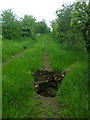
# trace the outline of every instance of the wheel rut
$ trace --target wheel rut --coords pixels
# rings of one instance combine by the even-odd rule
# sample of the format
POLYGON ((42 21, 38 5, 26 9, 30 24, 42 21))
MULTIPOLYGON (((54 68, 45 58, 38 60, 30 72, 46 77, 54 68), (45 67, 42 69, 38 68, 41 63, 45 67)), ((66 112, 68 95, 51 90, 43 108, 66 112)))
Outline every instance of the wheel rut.
POLYGON ((56 84, 55 88, 56 87, 55 89, 53 89, 54 85, 54 82, 52 85, 52 82, 50 84, 50 80, 51 82, 52 80, 55 81, 54 79, 57 77, 58 77, 58 81, 55 82, 60 82, 59 81, 60 77, 60 75, 58 75, 54 72, 52 71, 54 71, 50 64, 49 57, 48 58, 48 54, 49 53, 45 52, 44 51, 42 60, 43 64, 43 68, 42 68, 38 71, 37 72, 37 73, 33 76, 39 80, 36 81, 34 86, 36 87, 33 89, 37 89, 36 91, 39 91, 37 92, 36 93, 35 100, 36 106, 38 110, 40 118, 60 118, 60 108, 61 110, 60 106, 57 101, 55 96, 56 94, 57 84, 55 83, 56 84), (42 86, 41 89, 42 90, 38 90, 38 85, 40 86, 40 85, 42 86), (40 77, 38 78, 38 73, 40 77), (52 90, 54 92, 51 92, 52 90), (51 87, 51 91, 50 90, 51 87), (40 91, 40 93, 38 92, 40 91), (43 91, 45 92, 42 92, 43 91))
POLYGON ((13 55, 11 55, 13 56, 9 58, 2 62, 3 65, 10 63, 12 60, 17 58, 23 54, 24 54, 25 50, 26 51, 25 47, 24 49, 18 52, 17 54, 13 55))

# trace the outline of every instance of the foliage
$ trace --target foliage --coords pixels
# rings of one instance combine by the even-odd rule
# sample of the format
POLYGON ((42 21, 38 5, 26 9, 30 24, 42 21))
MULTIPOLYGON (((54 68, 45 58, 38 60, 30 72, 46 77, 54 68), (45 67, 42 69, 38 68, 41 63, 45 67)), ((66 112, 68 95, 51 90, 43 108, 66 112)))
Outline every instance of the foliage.
POLYGON ((89 38, 90 34, 90 0, 88 3, 84 2, 79 2, 74 5, 74 11, 72 12, 72 16, 71 25, 74 27, 72 28, 77 30, 78 29, 82 32, 83 38, 86 43, 86 45, 87 51, 90 46, 90 36, 89 38))
POLYGON ((36 33, 43 33, 41 34, 45 33, 48 33, 50 30, 47 25, 45 21, 46 20, 42 20, 42 21, 36 23, 35 30, 36 33))
MULTIPOLYGON (((33 72, 34 72, 41 67, 42 62, 41 59, 42 51, 41 51, 43 46, 41 46, 42 43, 40 39, 40 42, 36 43, 31 46, 21 55, 16 59, 12 59, 10 63, 8 64, 3 65, 3 84, 2 88, 3 88, 3 106, 2 110, 3 112, 2 117, 5 118, 37 118, 38 116, 37 111, 38 113, 36 106, 35 107, 35 102, 34 97, 35 99, 35 94, 34 90, 32 86, 33 86, 33 82, 34 80, 32 76, 33 72)), ((30 40, 28 40, 28 44, 31 44, 30 40)), ((7 44, 9 48, 9 46, 11 45, 7 44)), ((11 41, 6 41, 9 42, 11 41)), ((14 40, 13 42, 15 42, 14 40)))
POLYGON ((9 10, 4 10, 1 15, 2 17, 1 22, 2 20, 2 36, 8 39, 18 38, 16 37, 20 36, 21 32, 21 27, 19 21, 16 20, 16 16, 12 11, 11 9, 7 9, 9 10))
POLYGON ((22 36, 31 37, 34 35, 34 27, 36 19, 32 16, 26 15, 25 15, 22 21, 22 36))
MULTIPOLYGON (((50 31, 44 19, 40 22, 36 22, 36 20, 33 16, 29 15, 25 15, 23 19, 18 19, 16 15, 12 11, 11 9, 6 10, 2 11, 0 23, 2 23, 2 32, 3 40, 3 61, 13 56, 20 51, 24 49, 24 45, 27 48, 24 53, 20 55, 17 59, 11 59, 10 64, 3 64, 3 86, 2 84, 3 90, 3 118, 40 118, 39 113, 40 111, 37 110, 37 103, 35 103, 35 93, 33 87, 34 80, 33 75, 37 69, 43 68, 42 62, 42 58, 43 52, 47 52, 49 57, 50 62, 53 69, 58 72, 61 72, 66 69, 69 68, 71 71, 67 73, 60 86, 56 96, 59 106, 62 107, 60 113, 60 117, 65 118, 87 118, 88 114, 88 95, 87 86, 88 74, 87 65, 88 57, 85 47, 88 49, 90 44, 90 30, 89 32, 90 26, 90 2, 78 2, 71 5, 63 5, 62 9, 56 11, 57 17, 53 22, 52 20, 52 25, 53 31, 52 29, 53 36, 50 35, 49 31, 50 31), (35 44, 32 39, 37 33, 41 33, 35 37, 37 42, 35 44), (49 34, 45 35, 45 33, 49 33, 49 34)), ((51 115, 50 111, 47 110, 50 117, 51 115)))
MULTIPOLYGON (((35 34, 40 33, 48 33, 50 31, 46 23, 45 24, 45 20, 43 20, 40 22, 36 22, 36 20, 33 16, 29 15, 24 15, 24 18, 19 19, 13 12, 11 9, 7 9, 7 10, 2 11, 0 23, 3 23, 2 24, 2 35, 3 37, 8 39, 10 40, 16 38, 25 37, 29 37, 33 39, 34 39, 35 34)), ((0 27, 0 31, 1 31, 1 27, 0 27)), ((0 33, 1 35, 1 32, 0 33)), ((0 25, 1 26, 1 24, 0 25)))
POLYGON ((33 45, 34 41, 32 39, 28 38, 23 38, 25 39, 21 38, 18 40, 19 39, 10 40, 4 39, 2 42, 2 61, 4 61, 10 58, 10 57, 14 57, 15 54, 19 53, 19 52, 24 50, 24 47, 28 48, 29 47, 32 45, 33 45))
MULTIPOLYGON (((2 34, 2 24, 0 21, 0 37, 2 34)), ((1 21, 1 17, 0 20, 1 21)))
POLYGON ((85 40, 86 45, 86 49, 88 45, 89 46, 90 39, 89 35, 90 37, 90 29, 89 31, 90 27, 89 25, 90 19, 90 2, 86 3, 88 2, 77 2, 71 5, 63 5, 63 8, 59 10, 56 11, 57 17, 57 19, 53 22, 52 23, 53 32, 54 36, 56 36, 57 39, 58 37, 59 42, 66 44, 73 47, 73 45, 77 44, 79 42, 82 44, 85 40))
POLYGON ((64 8, 60 10, 57 10, 56 13, 58 18, 55 20, 56 21, 52 23, 52 26, 54 30, 55 31, 53 31, 55 35, 56 33, 56 35, 59 40, 59 42, 63 43, 65 39, 65 35, 67 34, 67 31, 71 30, 70 24, 71 14, 72 6, 65 6, 63 5, 64 8))
POLYGON ((59 87, 59 89, 56 97, 59 103, 61 109, 60 113, 60 117, 63 118, 88 118, 88 83, 88 63, 87 65, 88 57, 87 52, 82 49, 83 50, 75 50, 71 48, 65 48, 65 46, 61 44, 56 43, 54 39, 53 38, 48 36, 48 43, 46 47, 46 51, 47 51, 50 58, 50 62, 54 70, 58 72, 61 72, 66 69, 70 69, 70 70, 66 75, 64 79, 62 81, 59 87))
MULTIPOLYGON (((10 63, 8 64, 3 65, 3 114, 3 118, 40 118, 40 112, 39 108, 37 111, 37 104, 40 104, 38 100, 36 104, 35 101, 35 93, 33 88, 32 88, 34 80, 32 76, 35 71, 43 67, 42 62, 42 58, 43 52, 47 52, 49 57, 50 62, 52 67, 55 71, 60 72, 64 70, 65 69, 70 68, 71 70, 65 77, 62 82, 56 96, 59 105, 61 109, 60 114, 59 112, 60 117, 67 118, 87 118, 88 104, 87 79, 87 52, 82 49, 81 51, 79 48, 79 52, 74 50, 75 49, 68 48, 68 49, 63 45, 57 43, 49 33, 48 35, 44 35, 36 36, 37 41, 38 42, 34 44, 24 52, 21 56, 16 59, 12 59, 10 63)), ((54 114, 47 110, 48 111, 44 111, 49 113, 48 118, 54 114)), ((7 47, 9 48, 12 43, 8 43, 6 49, 7 47)), ((32 44, 30 40, 28 40, 28 44, 32 44)), ((8 42, 12 42, 16 44, 16 42, 14 41, 7 41, 8 42)), ((6 42, 6 41, 3 41, 3 43, 6 42)), ((19 40, 20 44, 23 44, 20 42, 19 40)), ((2 46, 5 47, 5 46, 6 45, 2 46)))

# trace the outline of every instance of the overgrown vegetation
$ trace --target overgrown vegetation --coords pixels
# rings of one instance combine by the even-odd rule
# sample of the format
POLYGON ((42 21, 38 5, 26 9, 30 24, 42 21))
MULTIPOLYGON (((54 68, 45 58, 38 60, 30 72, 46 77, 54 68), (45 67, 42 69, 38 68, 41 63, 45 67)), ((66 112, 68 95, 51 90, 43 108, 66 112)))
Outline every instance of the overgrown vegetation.
MULTIPOLYGON (((71 46, 73 47, 74 45, 78 43, 78 44, 82 44, 84 40, 88 53, 89 52, 90 46, 90 36, 89 38, 90 34, 90 1, 86 2, 78 2, 71 5, 63 5, 63 8, 59 10, 56 11, 57 17, 57 19, 56 20, 52 22, 53 33, 56 38, 57 38, 59 42, 65 44, 63 45, 67 45, 71 47, 71 46)), ((80 48, 80 45, 79 46, 80 48)))
MULTIPOLYGON (((25 49, 24 53, 20 55, 17 59, 13 59, 7 64, 3 64, 3 78, 2 82, 3 94, 3 118, 39 118, 41 117, 36 105, 40 103, 35 103, 35 92, 33 86, 34 79, 32 75, 39 69, 43 67, 42 58, 44 52, 48 53, 49 58, 52 68, 57 72, 61 72, 66 69, 71 69, 66 75, 61 84, 57 93, 56 98, 59 105, 62 108, 60 112, 60 118, 87 118, 88 116, 88 84, 87 86, 88 80, 88 59, 90 44, 90 17, 90 1, 88 2, 78 2, 71 5, 63 5, 62 9, 56 11, 57 19, 52 22, 52 30, 50 33, 50 29, 46 24, 45 20, 38 22, 35 20, 37 19, 30 15, 25 15, 24 18, 19 19, 13 12, 11 9, 5 10, 2 13, 0 20, 2 24, 2 31, 0 26, 0 38, 2 38, 3 47, 2 51, 3 55, 2 56, 2 60, 5 61, 25 49), (2 32, 2 36, 1 35, 2 32)), ((52 113, 49 114, 52 116, 52 113)), ((1 45, 1 39, 0 42, 1 45)))
POLYGON ((57 99, 58 101, 63 107, 62 111, 60 113, 60 117, 69 118, 84 118, 88 117, 88 61, 88 57, 87 52, 83 50, 84 51, 80 50, 79 52, 70 48, 68 49, 61 45, 62 46, 58 45, 51 37, 49 40, 48 46, 47 44, 46 50, 47 50, 50 57, 51 65, 53 66, 54 70, 58 72, 59 71, 61 72, 66 69, 70 69, 69 74, 68 72, 61 84, 59 89, 57 93, 57 99))
POLYGON ((34 72, 41 67, 41 63, 42 48, 41 43, 43 42, 38 42, 30 48, 27 49, 24 54, 19 57, 19 59, 12 60, 9 64, 3 66, 3 97, 3 118, 29 118, 38 117, 36 108, 35 107, 34 95, 35 93, 33 87, 33 80, 32 73, 34 72))
POLYGON ((63 81, 57 94, 57 99, 60 104, 60 105, 64 106, 62 110, 62 112, 60 112, 60 117, 72 118, 80 118, 87 117, 88 105, 87 96, 88 98, 87 91, 87 56, 86 51, 82 51, 80 52, 73 50, 64 48, 64 46, 60 46, 57 42, 54 41, 52 37, 48 35, 43 35, 45 36, 41 36, 37 37, 38 41, 31 49, 29 47, 26 51, 21 57, 4 66, 3 67, 3 97, 3 117, 10 118, 15 117, 13 118, 22 117, 20 118, 27 117, 27 116, 31 118, 34 117, 40 117, 34 102, 34 99, 35 93, 32 87, 33 86, 33 82, 32 73, 33 73, 42 66, 42 61, 41 61, 43 50, 48 52, 48 54, 50 58, 51 64, 54 70, 60 72, 67 68, 71 68, 71 71, 68 73, 63 81))
POLYGON ((3 56, 2 57, 2 61, 4 61, 10 58, 11 57, 15 57, 13 56, 21 51, 23 51, 23 50, 28 48, 32 46, 32 45, 36 42, 29 38, 19 38, 21 39, 16 39, 9 41, 11 40, 4 39, 2 42, 2 52, 3 56), (8 48, 8 49, 7 50, 7 48, 8 48))
POLYGON ((49 31, 49 29, 45 21, 45 20, 40 21, 42 22, 37 22, 35 18, 33 16, 29 15, 25 15, 23 19, 22 17, 21 19, 16 16, 11 9, 9 9, 2 11, 1 18, 0 22, 1 21, 2 23, 2 36, 5 38, 9 39, 9 40, 22 37, 22 36, 25 37, 29 37, 33 39, 34 39, 35 34, 40 33, 48 33, 49 31))
POLYGON ((0 52, 1 50, 0 55, 0 120, 2 117, 2 41, 0 37, 0 52))

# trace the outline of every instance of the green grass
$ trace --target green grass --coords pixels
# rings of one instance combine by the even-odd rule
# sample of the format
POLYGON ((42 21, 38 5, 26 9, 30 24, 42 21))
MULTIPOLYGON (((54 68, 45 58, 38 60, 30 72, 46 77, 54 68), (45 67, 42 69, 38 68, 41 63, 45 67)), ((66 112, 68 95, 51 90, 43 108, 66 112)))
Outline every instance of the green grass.
POLYGON ((37 109, 36 111, 35 106, 34 95, 35 93, 33 89, 33 82, 34 80, 32 76, 33 72, 34 72, 41 67, 42 63, 41 59, 42 53, 42 49, 41 42, 37 42, 39 43, 35 43, 32 47, 34 48, 27 49, 23 55, 22 55, 18 58, 13 60, 8 64, 3 66, 3 99, 3 118, 27 118, 38 117, 37 113, 37 109))
POLYGON ((87 64, 84 62, 80 63, 82 62, 78 62, 73 65, 73 70, 67 74, 61 85, 57 96, 58 100, 64 108, 61 112, 61 116, 65 118, 87 118, 88 116, 88 97, 87 82, 87 64))
POLYGON ((31 46, 32 46, 32 45, 34 41, 32 39, 28 38, 19 38, 21 39, 13 40, 4 40, 6 39, 2 40, 2 53, 3 57, 2 55, 2 61, 6 61, 4 60, 8 59, 16 54, 24 49, 23 46, 26 46, 27 48, 31 46))
POLYGON ((59 89, 57 93, 57 99, 61 106, 63 106, 63 108, 61 112, 60 111, 60 116, 64 118, 87 118, 88 114, 88 92, 87 88, 88 76, 87 77, 88 71, 88 60, 87 53, 84 49, 80 51, 79 52, 75 50, 70 48, 68 49, 64 48, 64 46, 57 44, 53 39, 49 38, 49 42, 46 48, 50 57, 51 64, 55 71, 63 71, 63 70, 68 68, 72 68, 71 70, 66 76, 62 82, 59 89))
POLYGON ((0 120, 2 117, 2 66, 0 64, 0 120))
MULTIPOLYGON (((63 46, 59 44, 54 40, 53 40, 52 36, 48 35, 41 35, 36 37, 37 42, 34 44, 32 44, 31 48, 28 48, 23 55, 16 59, 12 59, 12 61, 8 64, 3 65, 3 82, 2 80, 3 86, 3 118, 40 118, 37 108, 34 97, 35 97, 35 93, 33 87, 34 78, 32 76, 33 73, 38 69, 42 67, 42 59, 43 51, 47 51, 50 61, 51 65, 55 71, 61 72, 65 69, 70 68, 72 68, 70 72, 68 73, 67 74, 63 80, 61 85, 60 86, 56 97, 58 102, 62 108, 60 112, 60 117, 67 118, 87 118, 88 108, 87 81, 87 54, 85 50, 79 51, 79 52, 75 50, 70 48, 68 49, 63 46)), ((49 117, 53 116, 52 115, 50 111, 46 111, 49 117)), ((7 46, 10 45, 9 43, 7 46)))
POLYGON ((0 36, 0 120, 2 117, 2 41, 0 36))
POLYGON ((0 65, 2 62, 2 39, 0 37, 0 65))

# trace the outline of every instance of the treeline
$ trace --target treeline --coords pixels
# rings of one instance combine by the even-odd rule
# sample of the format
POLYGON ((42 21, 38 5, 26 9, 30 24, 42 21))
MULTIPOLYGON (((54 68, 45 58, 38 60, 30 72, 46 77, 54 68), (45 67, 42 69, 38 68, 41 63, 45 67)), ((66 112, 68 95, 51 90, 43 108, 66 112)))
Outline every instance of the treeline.
POLYGON ((56 11, 57 19, 52 22, 53 34, 56 37, 59 42, 67 46, 74 47, 77 43, 77 46, 81 47, 80 46, 80 45, 85 43, 86 48, 89 53, 90 47, 90 1, 86 1, 88 2, 78 2, 74 3, 71 5, 63 5, 63 8, 59 10, 56 11))
POLYGON ((46 20, 43 20, 39 22, 36 21, 35 17, 34 17, 30 15, 24 15, 24 17, 22 18, 18 18, 11 9, 9 9, 2 11, 2 12, 0 20, 0 23, 2 23, 2 34, 3 38, 6 38, 10 40, 13 39, 21 37, 30 37, 34 39, 35 34, 42 33, 42 34, 50 32, 50 29, 47 25, 45 21, 46 20))

